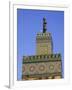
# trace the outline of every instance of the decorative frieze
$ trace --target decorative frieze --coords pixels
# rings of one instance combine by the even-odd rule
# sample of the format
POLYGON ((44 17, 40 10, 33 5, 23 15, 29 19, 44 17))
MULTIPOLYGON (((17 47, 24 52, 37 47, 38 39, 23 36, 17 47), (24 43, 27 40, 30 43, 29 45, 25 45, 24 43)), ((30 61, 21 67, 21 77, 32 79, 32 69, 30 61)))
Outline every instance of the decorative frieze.
POLYGON ((40 62, 36 63, 32 63, 28 64, 30 63, 26 64, 23 64, 23 75, 25 75, 30 74, 28 75, 33 74, 37 74, 48 73, 61 72, 61 61, 55 61, 53 62, 42 62, 38 63, 40 62))

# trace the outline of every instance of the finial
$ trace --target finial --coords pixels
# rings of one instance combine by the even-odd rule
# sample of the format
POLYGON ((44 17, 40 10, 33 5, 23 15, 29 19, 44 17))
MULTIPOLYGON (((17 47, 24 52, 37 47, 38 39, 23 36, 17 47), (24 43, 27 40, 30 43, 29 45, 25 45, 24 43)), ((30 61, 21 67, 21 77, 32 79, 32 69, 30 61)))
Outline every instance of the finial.
POLYGON ((44 16, 43 21, 43 33, 45 33, 47 29, 46 27, 47 21, 46 23, 46 18, 44 16))

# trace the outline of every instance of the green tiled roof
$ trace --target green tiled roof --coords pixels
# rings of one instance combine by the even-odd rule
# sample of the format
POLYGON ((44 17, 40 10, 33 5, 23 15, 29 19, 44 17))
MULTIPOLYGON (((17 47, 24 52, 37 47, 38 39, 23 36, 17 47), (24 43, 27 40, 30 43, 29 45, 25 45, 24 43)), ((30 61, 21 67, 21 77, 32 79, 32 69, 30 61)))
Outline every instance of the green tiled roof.
POLYGON ((51 54, 49 55, 39 55, 27 56, 23 56, 23 63, 28 62, 36 62, 41 61, 39 62, 43 61, 41 62, 51 61, 58 60, 56 61, 61 60, 61 55, 59 54, 51 54))

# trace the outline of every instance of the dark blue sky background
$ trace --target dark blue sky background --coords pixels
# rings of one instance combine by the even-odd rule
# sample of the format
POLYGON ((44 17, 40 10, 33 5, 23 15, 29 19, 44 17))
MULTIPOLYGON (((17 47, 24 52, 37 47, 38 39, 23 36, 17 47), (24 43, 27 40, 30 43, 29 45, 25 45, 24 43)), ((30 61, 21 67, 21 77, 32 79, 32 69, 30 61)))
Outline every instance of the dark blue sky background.
MULTIPOLYGON (((18 80, 21 80, 22 70, 22 60, 23 56, 30 55, 35 55, 36 53, 36 35, 38 32, 42 32, 43 24, 42 26, 43 21, 43 17, 46 17, 47 25, 47 32, 51 32, 53 40, 53 52, 56 53, 61 53, 62 57, 62 64, 64 61, 64 11, 44 10, 33 10, 29 9, 31 10, 27 9, 17 9, 17 53, 18 51, 17 56, 17 69, 18 73, 17 74, 18 80)), ((64 65, 63 66, 64 68, 64 65)))

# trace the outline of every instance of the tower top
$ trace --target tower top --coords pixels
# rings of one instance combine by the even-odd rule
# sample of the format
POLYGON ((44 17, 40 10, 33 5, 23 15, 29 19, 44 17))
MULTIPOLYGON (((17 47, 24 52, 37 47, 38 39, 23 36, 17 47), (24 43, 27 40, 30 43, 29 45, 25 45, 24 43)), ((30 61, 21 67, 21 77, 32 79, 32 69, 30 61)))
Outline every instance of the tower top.
POLYGON ((43 33, 46 33, 47 29, 46 27, 47 21, 46 23, 46 18, 44 16, 43 21, 43 33))

